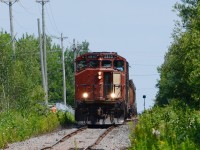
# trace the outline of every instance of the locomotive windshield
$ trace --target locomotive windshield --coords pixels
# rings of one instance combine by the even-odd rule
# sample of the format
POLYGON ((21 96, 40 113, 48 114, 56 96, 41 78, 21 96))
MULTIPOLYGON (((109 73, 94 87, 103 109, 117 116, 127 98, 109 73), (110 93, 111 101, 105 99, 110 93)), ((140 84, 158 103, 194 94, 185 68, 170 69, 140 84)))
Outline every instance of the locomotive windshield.
POLYGON ((85 60, 79 60, 81 61, 77 61, 77 71, 84 70, 85 69, 87 65, 85 60))
POLYGON ((98 60, 88 60, 90 61, 83 60, 79 60, 78 62, 77 60, 77 64, 76 68, 77 66, 77 71, 80 71, 86 69, 87 67, 90 68, 98 68, 100 63, 98 60))
POLYGON ((86 69, 87 68, 101 68, 99 67, 106 68, 112 68, 118 71, 119 71, 123 72, 125 69, 124 64, 125 66, 125 64, 124 60, 120 59, 109 59, 111 60, 107 59, 98 59, 94 57, 97 55, 90 55, 88 56, 81 59, 83 60, 77 60, 76 63, 76 69, 78 72, 86 69))
POLYGON ((122 60, 115 60, 114 63, 114 68, 118 70, 119 71, 124 71, 124 61, 122 60))
POLYGON ((112 62, 109 60, 103 60, 102 63, 102 67, 104 67, 108 68, 112 67, 112 62))
POLYGON ((93 68, 98 68, 99 66, 99 61, 97 60, 90 60, 88 63, 88 67, 93 68))

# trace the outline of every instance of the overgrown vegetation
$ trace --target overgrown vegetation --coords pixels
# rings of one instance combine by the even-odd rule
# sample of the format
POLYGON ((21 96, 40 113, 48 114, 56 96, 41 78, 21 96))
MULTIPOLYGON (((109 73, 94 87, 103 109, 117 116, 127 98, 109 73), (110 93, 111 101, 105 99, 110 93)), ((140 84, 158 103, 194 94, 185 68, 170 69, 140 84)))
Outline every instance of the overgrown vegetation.
POLYGON ((152 149, 159 150, 177 150, 200 149, 200 144, 199 140, 200 136, 200 96, 200 25, 200 2, 196 0, 181 0, 181 2, 175 4, 174 8, 178 13, 181 19, 181 21, 177 23, 173 33, 173 42, 165 56, 165 60, 161 67, 157 68, 160 75, 160 79, 157 84, 159 90, 156 97, 155 106, 151 110, 147 110, 139 117, 139 121, 137 125, 134 129, 130 137, 131 139, 132 145, 129 149, 146 150, 152 149))
MULTIPOLYGON (((11 46, 10 35, 1 31, 0 36, 0 110, 12 109, 13 108, 20 110, 26 109, 28 107, 32 108, 33 105, 44 101, 44 92, 42 86, 42 80, 40 62, 40 53, 38 39, 31 35, 23 35, 16 43, 16 52, 14 56, 11 46)), ((48 82, 48 86, 49 102, 62 102, 63 93, 62 70, 61 53, 61 49, 60 45, 52 44, 51 38, 47 38, 47 64, 48 82)), ((67 94, 66 92, 67 100, 67 104, 74 105, 74 53, 71 47, 66 49, 65 54, 66 77, 67 94)), ((85 41, 80 44, 81 50, 78 54, 89 51, 88 47, 89 43, 85 41)))
POLYGON ((139 121, 136 127, 131 134, 131 141, 132 147, 129 149, 134 150, 177 150, 200 149, 200 144, 199 140, 200 136, 199 129, 200 131, 200 111, 195 110, 190 108, 185 104, 181 101, 177 103, 177 100, 173 100, 170 104, 165 107, 154 107, 152 110, 146 111, 139 117, 139 121))
MULTIPOLYGON (((9 34, 2 31, 0 34, 0 148, 5 147, 9 143, 26 139, 32 136, 51 131, 58 127, 60 125, 64 125, 74 122, 74 116, 66 111, 66 113, 62 112, 52 113, 48 107, 44 105, 44 96, 45 94, 42 85, 42 79, 40 61, 40 52, 38 39, 31 35, 26 34, 16 41, 16 47, 15 56, 11 46, 11 38, 9 34)), ((61 48, 59 45, 53 44, 51 38, 47 37, 47 59, 48 85, 49 102, 51 103, 62 102, 63 92, 61 53, 61 48)), ((73 84, 74 80, 74 53, 71 47, 65 50, 66 73, 67 99, 67 104, 74 105, 74 88, 73 84)), ((82 50, 81 53, 87 52, 88 50, 89 43, 85 41, 80 45, 82 50)))
POLYGON ((40 134, 52 131, 61 125, 64 125, 75 122, 73 117, 72 114, 67 113, 63 112, 53 113, 51 111, 47 110, 38 110, 38 112, 33 112, 26 114, 24 114, 15 110, 8 110, 10 111, 0 113, 0 148, 2 148, 6 147, 8 143, 16 142, 17 141, 21 141, 40 134))

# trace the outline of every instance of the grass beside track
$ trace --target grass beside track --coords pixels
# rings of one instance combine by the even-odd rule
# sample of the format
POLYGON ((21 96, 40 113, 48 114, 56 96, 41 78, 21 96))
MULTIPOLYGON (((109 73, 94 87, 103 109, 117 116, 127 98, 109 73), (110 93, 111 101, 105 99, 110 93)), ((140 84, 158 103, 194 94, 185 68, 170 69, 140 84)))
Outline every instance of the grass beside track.
POLYGON ((44 113, 38 113, 30 112, 24 113, 12 110, 13 111, 1 112, 0 115, 0 148, 6 148, 9 142, 10 143, 11 143, 24 140, 29 138, 35 136, 55 130, 58 126, 67 124, 74 123, 74 119, 73 115, 67 112, 61 112, 53 113, 49 111, 44 113))

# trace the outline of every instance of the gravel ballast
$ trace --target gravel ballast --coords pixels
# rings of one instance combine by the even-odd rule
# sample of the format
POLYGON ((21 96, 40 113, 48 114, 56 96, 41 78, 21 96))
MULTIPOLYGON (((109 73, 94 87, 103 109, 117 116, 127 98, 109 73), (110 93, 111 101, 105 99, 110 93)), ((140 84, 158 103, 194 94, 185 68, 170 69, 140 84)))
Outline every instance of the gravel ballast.
MULTIPOLYGON (((64 135, 68 134, 78 129, 74 127, 73 129, 73 127, 69 129, 62 129, 62 130, 51 133, 36 137, 28 139, 28 140, 22 142, 18 142, 11 144, 8 145, 8 148, 4 149, 7 150, 39 150, 47 146, 50 146, 61 139, 64 135)), ((129 125, 122 125, 112 130, 98 145, 94 147, 95 149, 108 150, 123 150, 130 146, 130 142, 129 137, 130 132, 129 125)), ((83 137, 81 136, 84 136, 80 134, 80 138, 79 135, 76 135, 76 139, 82 139, 83 137)), ((89 132, 87 136, 91 136, 89 132)), ((88 144, 86 143, 85 143, 86 145, 88 144)))

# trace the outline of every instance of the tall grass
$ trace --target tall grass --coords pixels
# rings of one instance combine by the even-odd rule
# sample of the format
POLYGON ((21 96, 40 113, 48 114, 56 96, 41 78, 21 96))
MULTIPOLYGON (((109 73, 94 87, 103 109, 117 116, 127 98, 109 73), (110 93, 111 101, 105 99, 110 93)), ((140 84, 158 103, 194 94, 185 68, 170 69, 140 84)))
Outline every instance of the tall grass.
POLYGON ((0 115, 0 148, 2 148, 6 147, 8 143, 16 142, 17 141, 21 141, 37 135, 51 131, 58 127, 59 125, 63 125, 67 123, 71 123, 75 121, 72 115, 68 113, 61 112, 53 113, 49 111, 46 112, 41 114, 33 112, 30 112, 26 114, 12 110, 13 111, 1 112, 0 115))
POLYGON ((190 108, 186 105, 175 101, 169 105, 165 107, 154 107, 153 109, 145 111, 140 117, 139 115, 139 121, 136 127, 132 129, 132 132, 130 136, 132 146, 128 149, 133 150, 193 150, 200 149, 200 140, 199 142, 200 136, 200 111, 197 111, 190 108))

